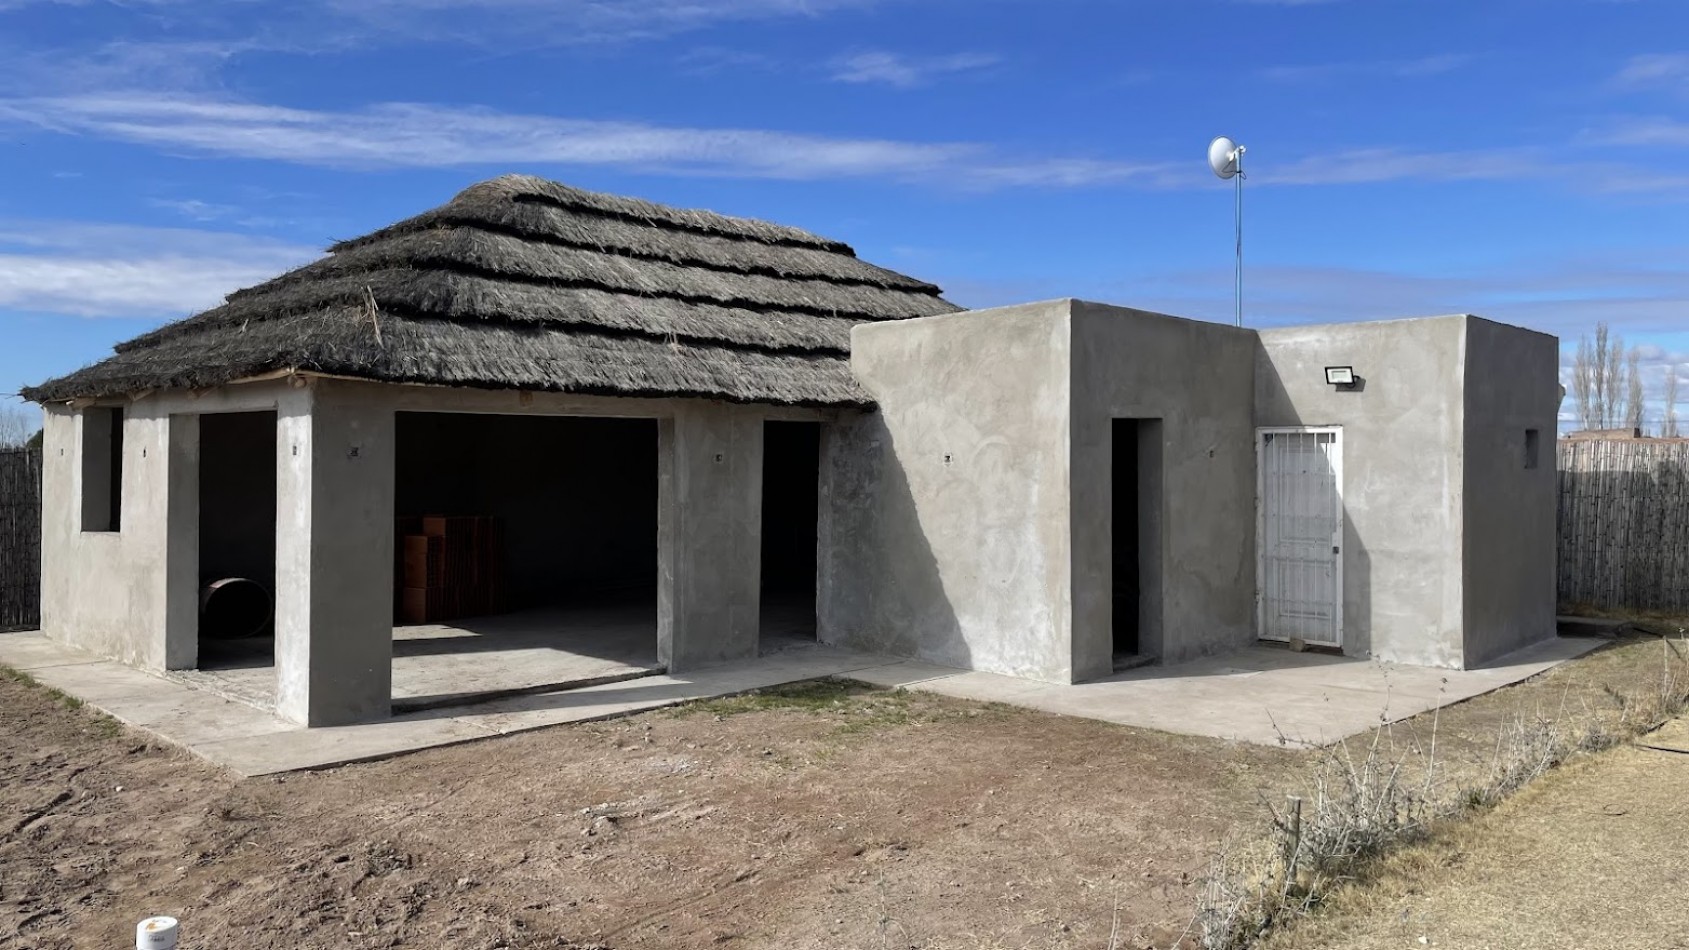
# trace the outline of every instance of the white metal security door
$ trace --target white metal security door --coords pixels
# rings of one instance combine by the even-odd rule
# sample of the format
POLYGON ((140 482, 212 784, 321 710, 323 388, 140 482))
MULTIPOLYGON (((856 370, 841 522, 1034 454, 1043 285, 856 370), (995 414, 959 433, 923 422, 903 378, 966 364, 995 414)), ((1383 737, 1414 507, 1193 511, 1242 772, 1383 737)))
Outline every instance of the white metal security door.
POLYGON ((1341 428, 1265 428, 1257 430, 1258 512, 1258 628, 1261 639, 1281 640, 1296 638, 1315 645, 1342 646, 1342 542, 1343 532, 1341 428))

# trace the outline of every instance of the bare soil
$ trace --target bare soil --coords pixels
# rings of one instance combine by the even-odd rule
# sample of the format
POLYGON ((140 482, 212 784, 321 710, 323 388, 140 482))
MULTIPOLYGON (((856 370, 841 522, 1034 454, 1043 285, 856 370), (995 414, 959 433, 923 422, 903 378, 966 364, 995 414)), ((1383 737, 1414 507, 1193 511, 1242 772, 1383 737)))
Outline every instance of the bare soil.
MULTIPOLYGON (((719 948, 1132 948, 1173 946, 1187 926, 1201 877, 1220 840, 1259 825, 1262 802, 1297 786, 1308 754, 1183 737, 1021 710, 825 681, 602 723, 560 727, 325 771, 242 781, 19 679, 0 676, 0 948, 108 948, 132 945, 135 921, 156 913, 182 918, 185 948, 719 948)), ((1493 724, 1534 705, 1606 702, 1601 686, 1646 682, 1661 646, 1655 641, 1620 646, 1440 714, 1439 744, 1478 755, 1493 724)), ((1398 730, 1428 730, 1428 716, 1398 730)))
POLYGON ((1265 785, 1279 782, 1298 756, 931 697, 825 683, 600 724, 557 728, 316 773, 241 781, 85 711, 68 710, 44 689, 0 679, 0 946, 109 948, 132 945, 135 921, 154 913, 182 918, 186 948, 516 947, 1106 947, 1119 903, 1119 946, 1169 945, 1180 934, 1209 850, 1265 785))

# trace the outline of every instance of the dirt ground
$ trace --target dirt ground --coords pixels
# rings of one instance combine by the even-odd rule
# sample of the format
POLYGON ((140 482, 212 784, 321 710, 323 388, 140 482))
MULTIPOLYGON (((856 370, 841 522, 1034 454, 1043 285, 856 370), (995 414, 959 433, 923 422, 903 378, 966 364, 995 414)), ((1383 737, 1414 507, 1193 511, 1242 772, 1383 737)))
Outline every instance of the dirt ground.
POLYGON ((1378 882, 1340 896, 1325 915, 1277 936, 1270 946, 1303 950, 1378 950, 1407 947, 1512 950, 1584 947, 1608 950, 1660 950, 1689 947, 1689 860, 1684 856, 1689 832, 1689 754, 1624 747, 1558 769, 1484 816, 1390 860, 1378 882))
MULTIPOLYGON (((1109 948, 1169 947, 1186 928, 1203 871, 1218 842, 1261 821, 1261 802, 1297 785, 1308 754, 1176 736, 1001 707, 826 682, 596 724, 565 726, 327 771, 241 781, 14 678, 0 677, 0 948, 106 948, 132 945, 134 922, 153 913, 182 918, 185 950, 285 946, 302 950, 375 947, 1109 948)), ((1478 755, 1495 724, 1524 709, 1606 702, 1601 686, 1646 682, 1657 664, 1658 641, 1614 647, 1538 679, 1443 711, 1437 732, 1443 749, 1478 755)), ((1396 732, 1412 742, 1430 729, 1424 716, 1396 732)))

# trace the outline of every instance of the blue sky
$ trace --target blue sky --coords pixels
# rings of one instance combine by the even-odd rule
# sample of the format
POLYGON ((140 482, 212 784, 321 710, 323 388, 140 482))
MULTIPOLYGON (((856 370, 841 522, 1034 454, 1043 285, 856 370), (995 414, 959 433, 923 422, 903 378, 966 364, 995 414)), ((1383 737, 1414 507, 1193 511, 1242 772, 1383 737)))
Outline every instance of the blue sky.
POLYGON ((1651 393, 1672 369, 1689 381, 1689 10, 1684 0, 318 0, 282 4, 243 0, 0 0, 0 379, 2 393, 98 359, 119 341, 317 255, 324 246, 443 202, 467 183, 508 171, 532 172, 584 187, 785 222, 850 242, 864 258, 936 282, 966 307, 1071 295, 1214 319, 1231 319, 1232 195, 1203 162, 1209 138, 1226 133, 1249 146, 1247 322, 1259 326, 1468 311, 1558 334, 1569 344, 1603 319, 1642 349, 1651 393))

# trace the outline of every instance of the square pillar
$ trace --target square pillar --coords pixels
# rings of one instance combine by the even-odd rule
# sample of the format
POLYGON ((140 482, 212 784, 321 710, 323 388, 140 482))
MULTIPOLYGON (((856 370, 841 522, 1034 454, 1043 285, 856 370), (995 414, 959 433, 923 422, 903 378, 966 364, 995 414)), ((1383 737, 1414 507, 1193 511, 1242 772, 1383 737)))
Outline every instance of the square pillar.
POLYGON ((199 560, 199 416, 195 414, 172 414, 167 417, 165 490, 167 494, 165 520, 165 589, 164 668, 171 670, 195 669, 198 663, 199 604, 200 592, 199 560))
POLYGON ((338 725, 388 717, 391 707, 393 524, 394 498, 394 413, 369 392, 318 379, 307 387, 292 389, 279 399, 277 426, 276 659, 278 716, 308 726, 338 725))
POLYGON ((714 402, 682 401, 673 416, 659 422, 659 529, 658 658, 673 673, 728 660, 755 658, 758 653, 760 626, 761 512, 763 453, 763 418, 755 408, 714 402))

